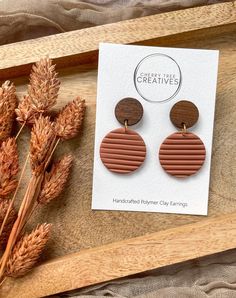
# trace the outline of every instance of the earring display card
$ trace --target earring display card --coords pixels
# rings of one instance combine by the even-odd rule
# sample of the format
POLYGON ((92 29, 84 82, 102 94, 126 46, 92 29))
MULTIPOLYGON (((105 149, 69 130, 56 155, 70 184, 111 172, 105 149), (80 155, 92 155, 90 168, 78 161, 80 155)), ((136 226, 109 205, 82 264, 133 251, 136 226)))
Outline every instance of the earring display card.
POLYGON ((136 211, 207 215, 209 189, 213 128, 219 51, 215 50, 185 49, 111 44, 101 42, 99 50, 96 126, 93 180, 92 209, 101 210, 113 210, 136 211), (175 103, 183 99, 193 102, 199 110, 199 118, 197 123, 188 130, 201 138, 206 148, 206 159, 204 165, 196 174, 186 178, 176 178, 166 173, 161 166, 159 160, 159 148, 166 137, 179 130, 173 126, 169 116, 171 109, 175 103), (136 98, 142 104, 144 113, 141 121, 130 128, 140 135, 145 142, 147 151, 144 163, 134 172, 127 174, 113 173, 106 168, 100 158, 100 145, 105 135, 111 131, 123 127, 117 120, 114 112, 116 104, 124 97, 136 98))

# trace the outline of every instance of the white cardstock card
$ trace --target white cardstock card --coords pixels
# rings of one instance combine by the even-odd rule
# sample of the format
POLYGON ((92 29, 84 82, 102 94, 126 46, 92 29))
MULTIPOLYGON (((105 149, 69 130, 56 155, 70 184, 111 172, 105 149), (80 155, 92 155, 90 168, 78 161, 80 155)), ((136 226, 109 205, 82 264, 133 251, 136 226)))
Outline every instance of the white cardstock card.
POLYGON ((219 51, 213 50, 206 50, 123 45, 100 43, 99 55, 96 125, 93 182, 92 209, 138 211, 188 214, 207 215, 208 207, 209 186, 213 128, 219 51), (171 122, 169 116, 170 110, 175 103, 183 99, 191 101, 199 108, 199 121, 188 130, 200 137, 206 146, 206 159, 202 168, 194 175, 187 178, 176 178, 166 173, 161 166, 158 157, 159 147, 165 138, 178 130, 171 122), (122 126, 117 120, 114 113, 115 106, 124 97, 132 97, 138 99, 143 106, 144 114, 141 122, 129 128, 138 133, 145 141, 147 152, 146 158, 142 166, 131 174, 118 174, 110 172, 104 165, 100 158, 100 145, 105 135, 111 131, 122 126))

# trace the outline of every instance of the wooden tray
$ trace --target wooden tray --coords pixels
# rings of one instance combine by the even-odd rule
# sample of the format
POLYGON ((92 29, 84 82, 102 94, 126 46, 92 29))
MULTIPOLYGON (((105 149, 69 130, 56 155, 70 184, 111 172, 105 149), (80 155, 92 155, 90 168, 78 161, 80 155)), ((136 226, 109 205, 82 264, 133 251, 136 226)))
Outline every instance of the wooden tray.
MULTIPOLYGON (((176 11, 77 31, 75 31, 4 46, 0 47, 0 80, 11 78, 16 82, 19 97, 26 91, 27 77, 32 63, 48 55, 57 63, 62 83, 59 108, 78 94, 87 99, 88 109, 82 136, 59 150, 73 150, 77 158, 74 172, 65 197, 47 207, 37 215, 32 225, 42 221, 52 222, 54 226, 52 238, 43 258, 44 262, 23 278, 15 280, 7 279, 0 293, 4 297, 40 297, 90 285, 180 262, 235 248, 236 244, 236 148, 234 139, 236 132, 235 120, 236 114, 236 1, 176 11), (119 43, 213 49, 220 49, 220 60, 211 175, 209 210, 209 217, 151 213, 91 211, 91 189, 96 93, 97 61, 98 45, 100 41, 119 43)), ((27 133, 20 138, 20 146, 24 147, 28 138, 27 133)))

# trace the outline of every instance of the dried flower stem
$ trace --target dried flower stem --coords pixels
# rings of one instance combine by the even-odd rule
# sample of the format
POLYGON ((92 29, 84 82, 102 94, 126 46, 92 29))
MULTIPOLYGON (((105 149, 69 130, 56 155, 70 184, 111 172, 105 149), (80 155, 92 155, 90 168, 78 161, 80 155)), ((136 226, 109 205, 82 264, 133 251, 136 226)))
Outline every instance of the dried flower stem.
MULTIPOLYGON (((29 214, 28 212, 27 220, 22 228, 22 230, 23 230, 26 224, 30 219, 33 214, 39 205, 39 204, 38 200, 37 203, 36 201, 34 205, 33 203, 33 207, 29 209, 29 214)), ((46 169, 51 159, 53 154, 57 147, 60 141, 60 139, 57 139, 55 143, 51 153, 49 157, 48 158, 47 164, 45 165, 45 169, 46 169)))
MULTIPOLYGON (((15 191, 10 203, 4 219, 1 226, 0 231, 0 238, 2 234, 2 233, 9 216, 11 210, 15 201, 17 192, 18 192, 19 187, 23 177, 29 157, 29 152, 26 158, 25 162, 23 166, 19 180, 15 191)), ((17 139, 21 133, 23 129, 26 124, 26 122, 24 122, 21 126, 15 138, 16 141, 17 139)))
POLYGON ((45 171, 48 166, 51 160, 52 156, 56 149, 60 141, 59 137, 58 139, 55 139, 55 142, 53 146, 47 161, 45 164, 45 165, 44 169, 45 171))
POLYGON ((6 279, 6 277, 5 277, 1 280, 0 284, 0 288, 2 286, 6 279))
POLYGON ((8 258, 11 253, 12 249, 16 242, 27 220, 27 214, 34 198, 34 197, 38 195, 36 192, 38 189, 38 185, 42 183, 42 177, 34 175, 31 178, 19 211, 18 216, 14 224, 8 240, 7 246, 3 255, 0 270, 0 281, 3 277, 5 272, 5 268, 8 258))
POLYGON ((16 140, 13 138, 8 138, 7 140, 2 143, 0 150, 0 197, 7 197, 13 192, 14 192, 17 186, 17 181, 16 177, 18 173, 19 168, 18 161, 18 156, 16 140))
POLYGON ((24 197, 19 210, 17 219, 15 222, 10 235, 9 238, 6 249, 3 255, 1 260, 0 273, 0 280, 4 277, 5 268, 8 258, 11 253, 12 249, 15 244, 17 239, 29 218, 32 209, 36 201, 40 191, 44 175, 45 166, 49 164, 53 153, 58 145, 59 141, 55 137, 48 151, 47 156, 45 160, 45 165, 42 171, 38 173, 33 174, 30 181, 28 186, 24 197))
POLYGON ((15 138, 17 141, 17 139, 21 133, 26 124, 26 122, 23 122, 23 123, 20 128, 15 138))
MULTIPOLYGON (((5 247, 6 244, 10 233, 15 221, 17 217, 17 213, 14 208, 13 205, 10 209, 8 217, 0 238, 0 249, 5 247)), ((11 200, 9 199, 0 199, 0 221, 2 225, 2 223, 5 217, 6 213, 9 209, 9 204, 10 206, 11 200)))
POLYGON ((4 219, 1 226, 0 233, 0 237, 1 237, 3 230, 8 219, 9 214, 11 209, 13 206, 14 202, 16 198, 16 195, 18 191, 19 187, 23 177, 26 167, 29 157, 29 152, 26 158, 25 162, 22 169, 20 177, 18 183, 17 187, 14 193, 13 198, 12 198, 7 211, 4 219))
MULTIPOLYGON (((4 195, 7 195, 15 190, 10 206, 13 206, 29 157, 32 173, 15 221, 8 239, 7 245, 3 255, 0 261, 0 283, 4 281, 5 276, 10 276, 15 277, 23 275, 34 265, 48 238, 49 226, 45 225, 42 229, 38 228, 29 235, 26 235, 19 240, 19 238, 26 224, 38 205, 38 199, 41 192, 46 170, 49 164, 53 154, 61 140, 66 140, 76 136, 82 125, 85 109, 85 104, 84 100, 78 97, 61 110, 55 122, 51 122, 49 117, 42 116, 48 113, 49 109, 55 104, 58 96, 60 82, 55 71, 55 66, 52 65, 52 60, 46 58, 37 63, 33 68, 30 78, 30 83, 27 94, 15 110, 15 91, 14 86, 9 87, 9 82, 2 87, 2 96, 6 98, 11 96, 11 103, 12 111, 17 114, 17 121, 22 124, 17 134, 17 139, 26 124, 34 124, 31 135, 30 150, 21 173, 18 185, 14 173, 11 188, 4 189, 4 195), (9 94, 4 92, 5 88, 9 94)), ((44 196, 46 202, 56 197, 63 188, 69 174, 72 158, 68 156, 51 172, 50 180, 47 181, 51 191, 48 196, 44 196), (63 185, 59 191, 57 185, 61 184, 63 185), (62 170, 66 167, 66 171, 62 170)), ((9 211, 7 211, 6 216, 0 229, 0 236, 3 231, 9 215, 9 211)), ((12 177, 0 175, 7 181, 12 177)), ((4 112, 3 108, 0 112, 4 112)))
POLYGON ((26 223, 28 222, 28 220, 29 222, 33 214, 36 210, 39 205, 39 204, 40 203, 36 202, 33 207, 30 211, 28 215, 27 222, 26 222, 25 223, 23 227, 22 226, 22 231, 25 227, 26 223))

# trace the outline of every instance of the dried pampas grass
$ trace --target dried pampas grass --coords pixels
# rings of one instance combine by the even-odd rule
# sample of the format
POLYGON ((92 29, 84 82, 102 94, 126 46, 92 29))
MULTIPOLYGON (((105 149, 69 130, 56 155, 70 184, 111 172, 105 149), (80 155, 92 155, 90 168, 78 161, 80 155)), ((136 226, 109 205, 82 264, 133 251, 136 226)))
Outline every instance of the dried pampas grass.
POLYGON ((32 130, 30 144, 30 155, 31 167, 34 173, 39 172, 42 168, 43 167, 46 160, 47 154, 52 143, 55 138, 53 127, 53 125, 49 118, 49 117, 40 116, 36 121, 35 119, 35 123, 32 130))
POLYGON ((14 121, 15 111, 17 104, 16 90, 14 84, 9 82, 10 81, 5 81, 0 88, 0 141, 2 141, 8 138, 11 134, 14 121))
POLYGON ((46 59, 42 59, 38 62, 32 67, 32 71, 30 77, 30 83, 28 89, 28 93, 32 103, 36 110, 40 113, 42 113, 49 109, 55 105, 57 99, 60 86, 60 82, 56 75, 58 75, 55 70, 55 65, 52 65, 52 60, 48 58, 44 58, 46 59))
POLYGON ((10 194, 16 189, 17 185, 17 181, 16 176, 18 173, 19 168, 18 159, 17 145, 16 144, 15 138, 10 138, 8 139, 2 143, 0 150, 0 197, 4 197, 9 195, 10 194))
POLYGON ((55 65, 52 65, 52 59, 46 58, 42 59, 33 66, 32 71, 30 77, 30 83, 28 87, 28 94, 24 96, 21 102, 18 107, 15 111, 17 116, 17 121, 23 124, 34 124, 35 119, 36 119, 42 114, 44 114, 50 110, 56 103, 60 86, 60 82, 58 78, 57 79, 58 74, 55 70, 55 65))
POLYGON ((68 156, 65 156, 60 160, 58 162, 54 163, 50 171, 45 173, 45 177, 42 186, 41 192, 38 198, 38 203, 42 204, 46 204, 58 197, 63 190, 65 186, 65 184, 68 178, 72 164, 73 157, 70 155, 66 155, 68 156))
MULTIPOLYGON (((58 95, 60 83, 55 68, 50 59, 46 58, 39 61, 33 68, 30 77, 30 83, 28 89, 28 94, 24 96, 17 109, 15 109, 14 100, 16 100, 14 86, 9 83, 5 83, 2 88, 6 91, 0 91, 0 97, 4 98, 8 100, 8 110, 16 111, 17 121, 22 125, 16 137, 17 138, 26 124, 32 124, 30 148, 19 178, 19 182, 17 182, 16 176, 18 172, 18 158, 15 138, 11 138, 2 143, 0 150, 0 197, 5 197, 5 204, 2 213, 0 211, 0 239, 5 237, 4 233, 10 227, 10 233, 6 247, 0 262, 0 285, 6 276, 16 277, 21 276, 28 272, 34 265, 42 251, 49 237, 50 225, 45 224, 40 226, 30 234, 26 234, 23 237, 26 224, 36 208, 41 205, 46 204, 58 197, 63 190, 67 181, 72 163, 72 156, 68 155, 53 164, 49 171, 48 168, 54 152, 61 139, 66 140, 74 137, 80 130, 84 116, 85 110, 85 101, 78 97, 73 101, 65 106, 59 113, 54 123, 50 118, 50 109, 56 102, 58 95), (13 220, 14 211, 13 207, 15 199, 18 197, 18 190, 25 170, 27 166, 28 159, 30 159, 31 171, 31 175, 18 211, 17 218, 13 220), (14 191, 12 199, 8 201, 7 197, 14 191)), ((5 119, 7 125, 12 125, 14 118, 5 119)), ((1 104, 0 100, 0 124, 1 122, 1 104)))
POLYGON ((29 97, 29 95, 25 95, 22 100, 19 104, 17 109, 15 109, 15 112, 17 116, 16 120, 22 124, 26 123, 29 124, 33 124, 37 116, 37 112, 35 108, 33 106, 31 101, 29 97))
POLYGON ((40 256, 49 238, 49 234, 51 226, 50 224, 42 224, 35 229, 31 234, 27 234, 20 239, 16 244, 7 262, 6 266, 6 270, 5 274, 9 277, 19 277, 24 275, 30 270, 31 270, 34 265, 40 256))
POLYGON ((55 122, 55 132, 59 138, 66 140, 75 137, 81 127, 84 116, 85 110, 85 101, 79 97, 78 96, 75 100, 69 103, 62 109, 57 118, 55 122))
MULTIPOLYGON (((5 246, 12 228, 17 216, 17 214, 14 208, 12 206, 9 211, 9 213, 5 227, 2 232, 2 234, 0 240, 0 247, 2 250, 5 246)), ((10 205, 10 200, 6 199, 0 199, 0 225, 3 223, 4 219, 10 205)))

